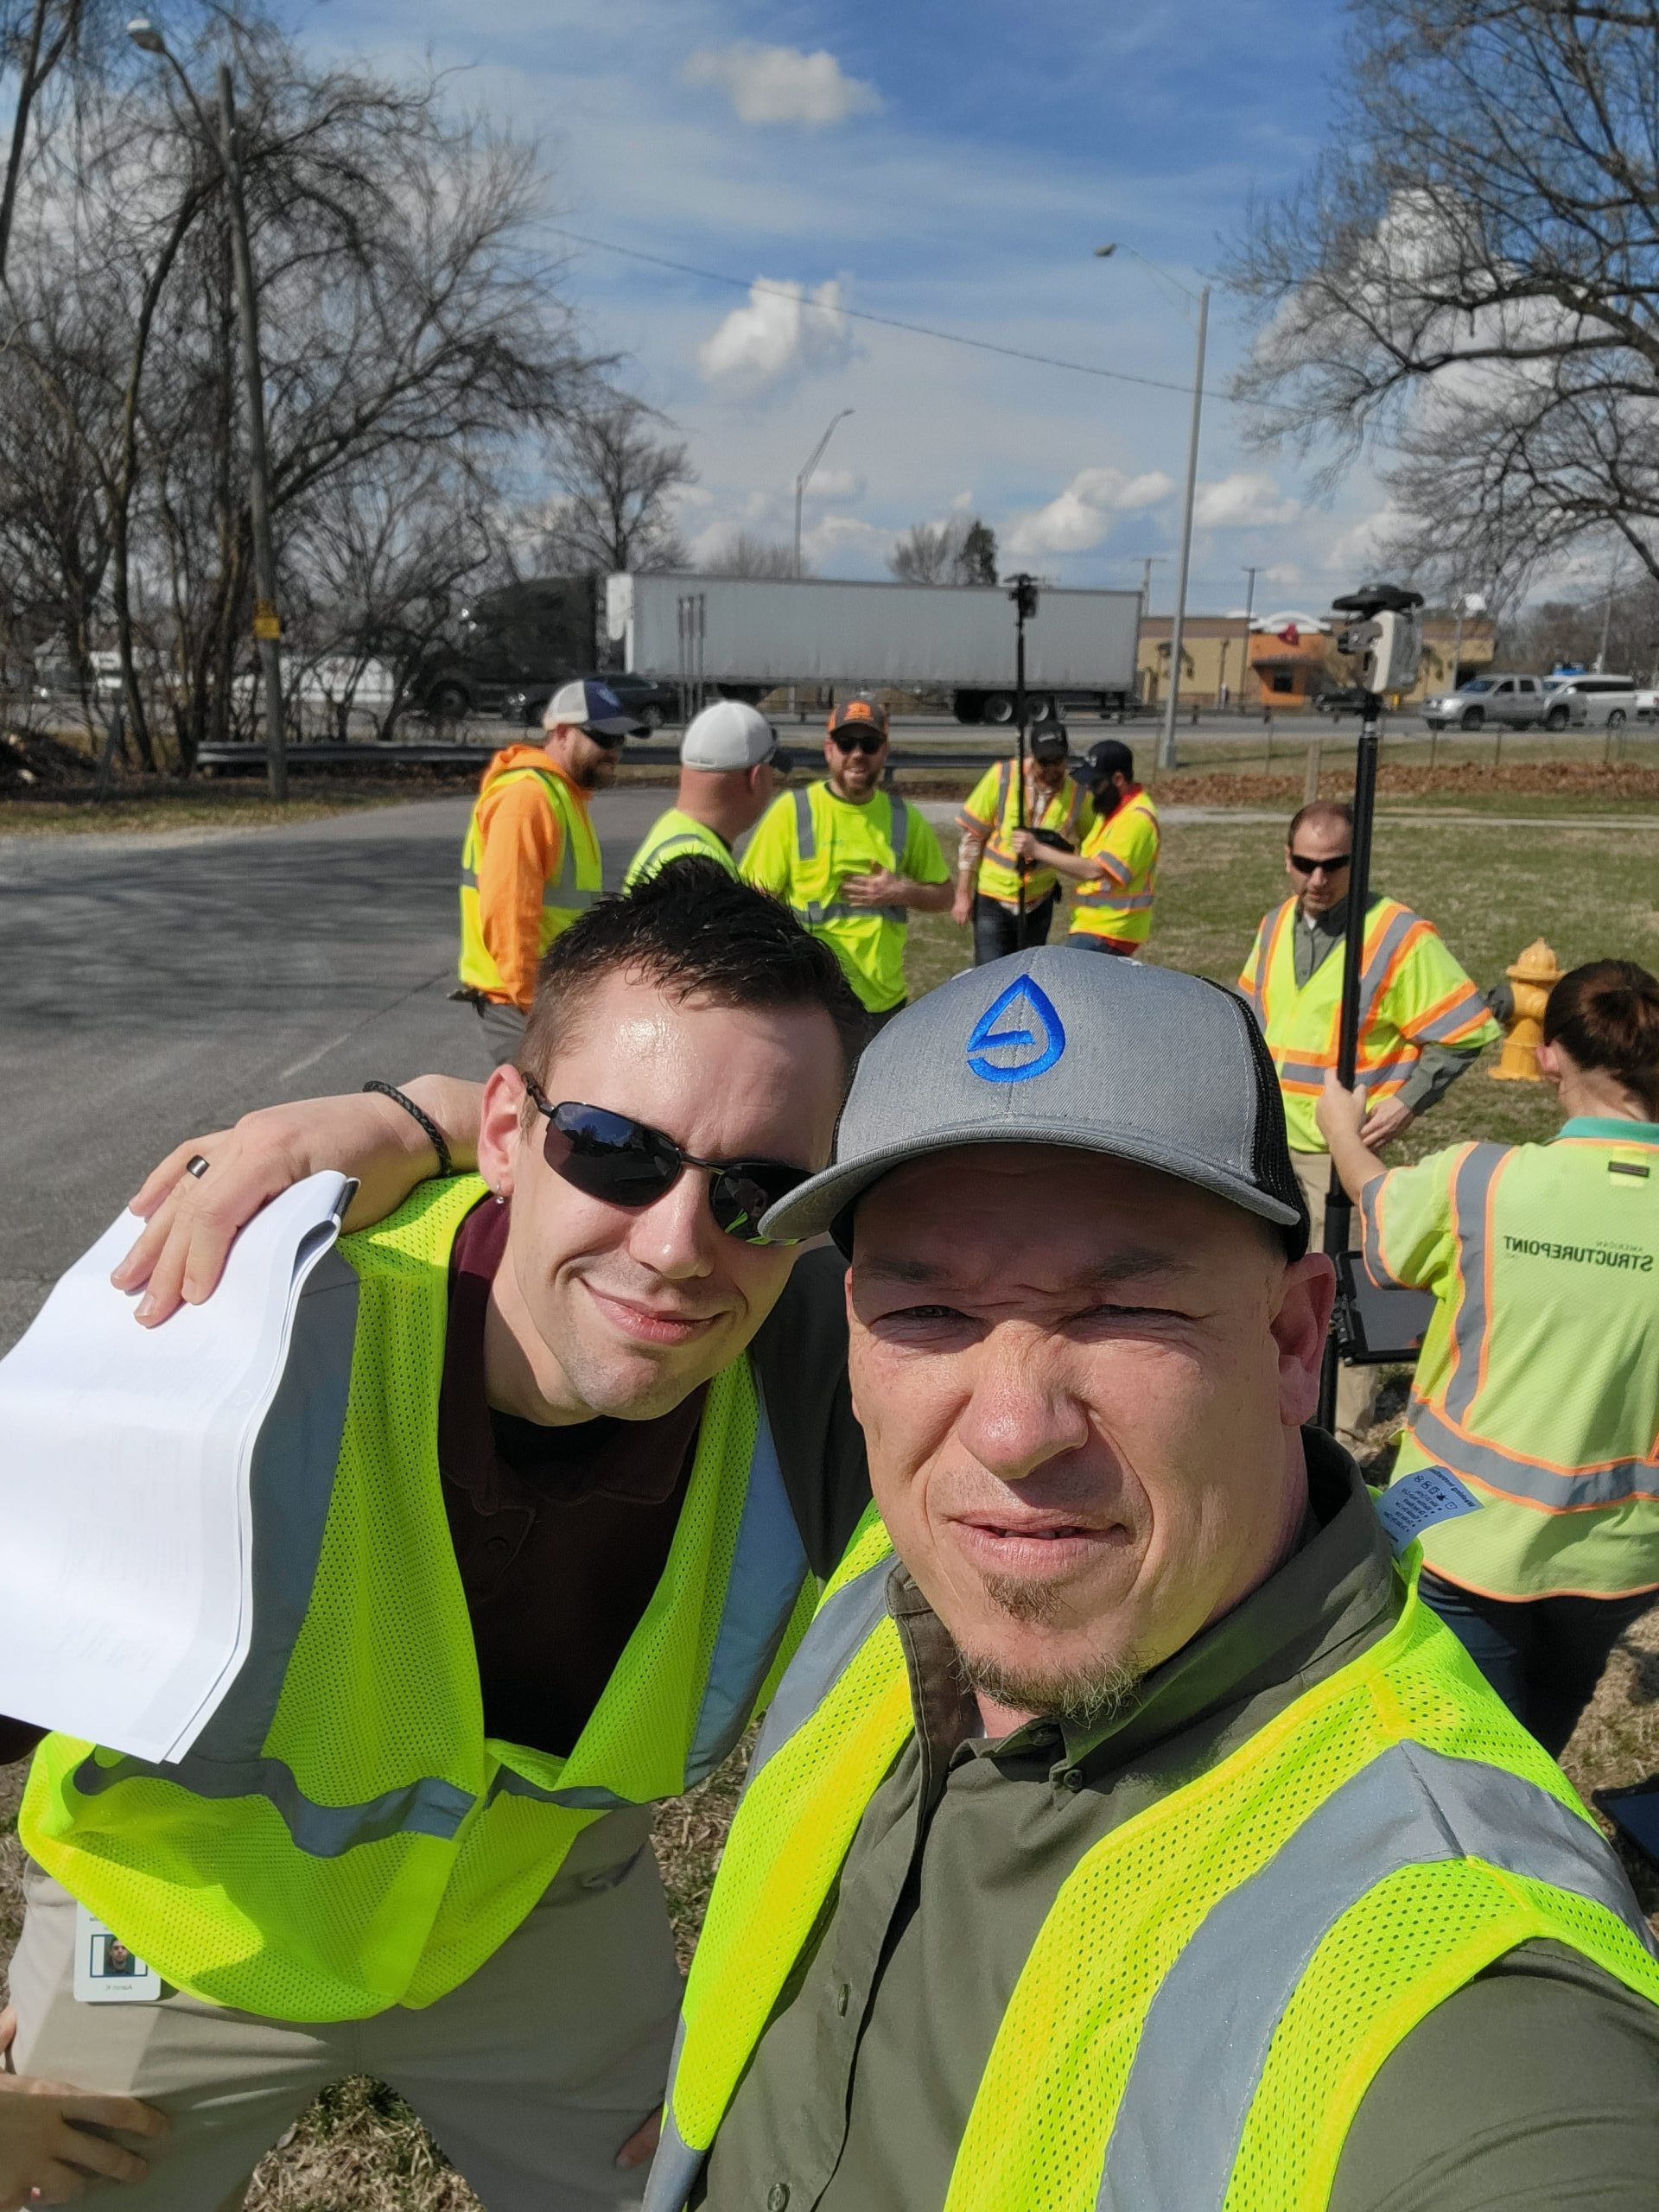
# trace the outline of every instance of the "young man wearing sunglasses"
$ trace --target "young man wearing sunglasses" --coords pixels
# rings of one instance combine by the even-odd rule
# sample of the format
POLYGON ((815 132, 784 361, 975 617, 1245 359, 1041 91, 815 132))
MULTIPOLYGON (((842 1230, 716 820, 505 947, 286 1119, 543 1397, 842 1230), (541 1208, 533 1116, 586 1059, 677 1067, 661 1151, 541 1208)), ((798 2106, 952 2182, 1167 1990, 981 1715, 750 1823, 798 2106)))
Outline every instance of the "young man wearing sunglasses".
MULTIPOLYGON (((1353 817, 1346 804, 1319 799, 1300 808, 1291 822, 1285 857, 1294 893, 1262 920, 1239 982, 1262 1029, 1283 1094, 1293 1165, 1309 1205, 1313 1248, 1320 1249, 1330 1172, 1330 1154, 1314 1116, 1327 1070, 1335 1069, 1345 951, 1353 817)), ((1363 1141, 1378 1152, 1440 1099, 1500 1032, 1479 989, 1457 963, 1433 925, 1396 901, 1376 895, 1369 913, 1361 985, 1357 1085, 1369 1102, 1363 1141)), ((1343 1367, 1339 1373, 1337 1433, 1350 1449, 1362 1442, 1373 1418, 1378 1370, 1343 1367)))
POLYGON ((934 830, 918 809, 881 785, 889 750, 887 710, 861 695, 836 706, 830 718, 825 744, 828 779, 779 798, 760 823, 741 865, 744 878, 786 902, 801 922, 831 947, 876 1030, 907 1002, 904 957, 909 912, 946 911, 953 901, 950 874, 934 830))
MULTIPOLYGON (((709 863, 688 861, 586 914, 548 954, 520 1058, 485 1086, 474 1177, 443 1170, 378 1227, 348 1236, 308 1281, 275 1408, 260 1435, 253 1656, 189 1756, 162 1769, 53 1735, 38 1750, 19 1826, 34 1863, 11 1986, 20 2073, 157 2102, 173 2123, 123 2201, 136 2212, 213 2212, 237 2202, 257 2160, 329 2080, 368 2072, 406 2094, 493 2212, 599 2212, 635 2204, 665 2079, 679 1981, 649 1837, 652 1803, 695 1784, 727 1755, 791 1649, 869 1497, 861 1442, 848 1400, 839 1263, 760 1238, 760 1216, 824 1162, 863 1020, 832 958, 777 906, 709 863), (74 1999, 78 1904, 162 1976, 158 2005, 88 2005, 74 1999)), ((355 1101, 359 1122, 311 1116, 308 1141, 351 1166, 386 1114, 423 1147, 441 1133, 423 1106, 396 1097, 355 1101)), ((193 1193, 232 1172, 237 1145, 208 1138, 193 1193)), ((0 1758, 28 1746, 0 1725, 0 1758)))
POLYGON ((589 678, 566 684, 548 702, 541 745, 513 744, 497 753, 486 767, 463 848, 461 883, 460 994, 475 1007, 493 1063, 503 1065, 517 1057, 535 988, 537 962, 549 946, 601 893, 603 863, 588 810, 591 796, 614 783, 618 754, 634 722, 605 684, 589 678))

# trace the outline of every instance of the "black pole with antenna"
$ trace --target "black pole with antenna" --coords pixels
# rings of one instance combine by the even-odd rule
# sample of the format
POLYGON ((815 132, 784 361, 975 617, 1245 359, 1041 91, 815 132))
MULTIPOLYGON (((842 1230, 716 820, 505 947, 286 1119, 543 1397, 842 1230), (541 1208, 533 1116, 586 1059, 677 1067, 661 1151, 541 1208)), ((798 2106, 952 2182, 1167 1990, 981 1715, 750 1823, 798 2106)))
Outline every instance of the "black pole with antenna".
MULTIPOLYGON (((1016 827, 1022 831, 1027 827, 1026 814, 1027 715, 1026 666, 1026 624, 1037 614, 1038 580, 1023 571, 1008 580, 1011 587, 1008 595, 1016 608, 1016 682, 1015 710, 1018 730, 1017 748, 1016 827)), ((1025 862, 1019 862, 1017 950, 1024 951, 1027 943, 1027 884, 1025 862)))

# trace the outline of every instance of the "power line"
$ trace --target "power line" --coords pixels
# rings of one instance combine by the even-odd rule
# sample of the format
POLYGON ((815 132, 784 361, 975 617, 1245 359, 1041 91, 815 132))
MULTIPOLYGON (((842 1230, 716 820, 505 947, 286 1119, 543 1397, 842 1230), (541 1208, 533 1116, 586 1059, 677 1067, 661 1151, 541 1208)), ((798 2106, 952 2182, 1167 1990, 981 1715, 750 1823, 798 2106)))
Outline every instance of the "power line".
MULTIPOLYGON (((548 226, 549 230, 575 243, 751 294, 757 291, 777 295, 817 311, 879 325, 961 346, 1096 378, 1167 391, 1190 398, 1192 385, 1105 368, 1014 347, 856 308, 817 301, 802 289, 763 279, 745 280, 654 253, 581 234, 561 226, 548 226)), ((1233 404, 1229 394, 1206 391, 1206 397, 1233 404)))

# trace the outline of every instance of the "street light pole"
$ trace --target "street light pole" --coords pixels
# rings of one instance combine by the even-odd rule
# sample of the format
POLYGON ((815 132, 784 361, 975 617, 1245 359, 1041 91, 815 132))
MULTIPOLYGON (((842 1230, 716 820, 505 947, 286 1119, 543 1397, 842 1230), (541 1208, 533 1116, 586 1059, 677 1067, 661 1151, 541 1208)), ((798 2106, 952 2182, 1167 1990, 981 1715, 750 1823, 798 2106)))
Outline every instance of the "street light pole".
POLYGON ((128 22, 127 35, 139 48, 166 60, 180 81, 206 140, 217 152, 226 191, 238 306, 248 421, 250 516, 256 599, 253 630, 258 648, 265 710, 268 785, 273 800, 287 801, 288 785, 280 654, 281 622, 276 606, 276 564, 272 535, 262 360, 259 346, 257 302, 237 134, 233 81, 229 66, 221 62, 218 71, 218 126, 216 130, 181 66, 150 20, 141 16, 128 22))
POLYGON ((839 411, 831 420, 796 480, 795 487, 793 556, 794 575, 798 580, 802 575, 803 508, 804 491, 839 423, 855 412, 851 407, 839 411))
MULTIPOLYGON (((1181 535, 1172 623, 1170 681, 1157 756, 1160 769, 1173 769, 1179 765, 1175 734, 1181 679, 1181 658, 1195 499, 1211 287, 1205 285, 1198 294, 1131 245, 1122 249, 1195 302, 1198 309, 1197 340, 1181 535)), ((1096 257, 1109 258, 1120 249, 1116 240, 1094 248, 1096 257)))

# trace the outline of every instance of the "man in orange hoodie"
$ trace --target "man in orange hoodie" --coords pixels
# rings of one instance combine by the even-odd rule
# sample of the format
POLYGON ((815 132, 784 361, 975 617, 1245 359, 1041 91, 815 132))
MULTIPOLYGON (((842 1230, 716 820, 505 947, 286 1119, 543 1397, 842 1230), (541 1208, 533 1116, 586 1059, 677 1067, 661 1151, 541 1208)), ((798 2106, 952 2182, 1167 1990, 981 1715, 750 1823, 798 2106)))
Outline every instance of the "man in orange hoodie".
POLYGON ((517 1059, 542 953, 602 891, 602 861, 588 810, 591 794, 613 783, 618 753, 633 722, 613 691, 589 678, 569 683, 554 695, 543 714, 542 745, 512 744, 493 756, 484 775, 463 849, 461 885, 461 993, 478 1011, 493 1063, 499 1065, 517 1059))

